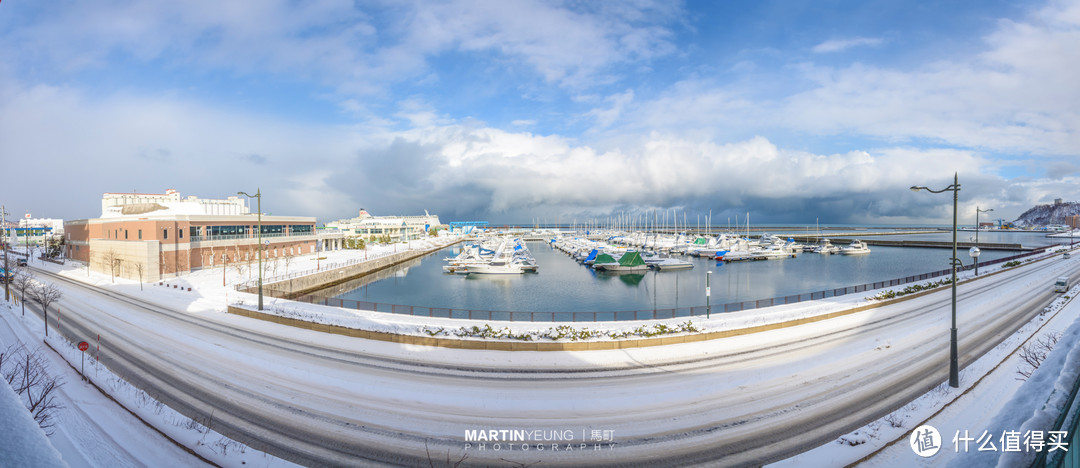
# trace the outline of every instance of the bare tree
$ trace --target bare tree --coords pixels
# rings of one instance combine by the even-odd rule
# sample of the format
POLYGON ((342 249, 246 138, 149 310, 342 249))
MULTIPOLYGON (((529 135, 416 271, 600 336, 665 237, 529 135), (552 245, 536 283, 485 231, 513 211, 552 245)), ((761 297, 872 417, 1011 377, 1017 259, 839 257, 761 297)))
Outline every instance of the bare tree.
POLYGON ((163 250, 160 254, 160 276, 163 278, 167 272, 169 263, 168 260, 168 256, 163 250))
POLYGON ((114 283, 117 270, 119 267, 123 257, 114 249, 108 249, 101 255, 102 263, 109 268, 113 283, 114 283))
POLYGON ((1038 338, 1024 345, 1019 351, 1018 356, 1022 362, 1020 367, 1016 372, 1022 377, 1017 380, 1027 380, 1042 363, 1049 354, 1054 348, 1062 335, 1060 332, 1049 332, 1042 335, 1038 338))
POLYGON ((143 290, 143 284, 144 264, 141 262, 135 262, 134 267, 139 277, 140 285, 140 290, 143 290))
POLYGON ((233 264, 234 269, 238 276, 238 277, 242 278, 248 266, 246 262, 241 261, 238 257, 233 264))
POLYGON ((28 289, 32 288, 34 284, 33 278, 34 278, 33 274, 28 271, 20 270, 16 272, 12 285, 20 292, 21 297, 20 300, 22 304, 22 315, 25 315, 25 302, 28 289))
POLYGON ((285 271, 286 276, 288 273, 289 267, 292 262, 294 258, 290 250, 290 252, 285 255, 282 260, 283 260, 285 271))
POLYGON ((272 257, 269 263, 269 269, 272 273, 272 275, 276 275, 278 268, 280 257, 276 256, 272 257))
POLYGON ((42 306, 45 321, 45 335, 48 336, 48 307, 53 303, 62 297, 62 293, 60 289, 53 284, 49 283, 37 283, 31 290, 31 297, 42 306))
POLYGON ((178 253, 176 255, 176 275, 178 278, 181 272, 188 270, 188 266, 189 260, 188 255, 182 255, 178 253))
POLYGON ((11 346, 0 353, 0 374, 25 403, 26 407, 39 425, 50 437, 53 433, 54 421, 53 414, 64 407, 55 398, 54 392, 64 384, 56 378, 47 373, 47 361, 37 352, 31 352, 21 345, 17 347, 11 346))

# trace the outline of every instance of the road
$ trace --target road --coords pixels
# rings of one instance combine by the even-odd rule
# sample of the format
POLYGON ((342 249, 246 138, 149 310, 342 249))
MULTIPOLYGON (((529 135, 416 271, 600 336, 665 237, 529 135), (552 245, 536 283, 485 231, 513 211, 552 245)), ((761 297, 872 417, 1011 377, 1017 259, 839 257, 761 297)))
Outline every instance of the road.
MULTIPOLYGON (((219 313, 178 311, 164 305, 87 285, 38 270, 37 274, 63 287, 61 330, 79 338, 103 335, 101 362, 167 405, 257 449, 305 465, 376 464, 438 466, 467 456, 466 464, 517 466, 523 464, 652 466, 705 464, 742 465, 772 462, 828 442, 899 407, 947 379, 950 301, 949 289, 864 312, 800 327, 701 343, 626 350, 578 352, 506 352, 428 348, 325 335, 219 313), (574 451, 544 441, 544 451, 515 449, 465 446, 465 430, 516 429, 575 434, 574 451), (616 445, 577 447, 593 430, 611 431, 616 445)), ((1043 309, 1054 296, 1049 286, 1056 276, 1080 276, 1077 260, 1052 259, 959 285, 960 366, 973 361, 1043 309)))

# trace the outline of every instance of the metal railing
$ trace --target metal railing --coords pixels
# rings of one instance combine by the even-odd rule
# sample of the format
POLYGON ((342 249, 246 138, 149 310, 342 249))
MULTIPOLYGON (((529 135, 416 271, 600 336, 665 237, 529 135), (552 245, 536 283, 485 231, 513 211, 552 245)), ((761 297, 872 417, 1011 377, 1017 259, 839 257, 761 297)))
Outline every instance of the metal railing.
MULTIPOLYGON (((802 294, 714 305, 710 307, 702 306, 623 311, 586 311, 540 312, 462 309, 405 305, 325 297, 315 294, 307 294, 291 299, 296 301, 351 309, 430 317, 479 320, 549 322, 597 322, 664 319, 705 316, 709 311, 719 313, 740 311, 836 297, 951 275, 950 268, 901 278, 802 294)), ((1043 253, 1047 246, 1027 253, 981 262, 982 267, 999 263, 1003 263, 1043 253)), ((248 281, 243 288, 237 286, 238 291, 254 287, 248 281)), ((972 264, 959 269, 966 270, 974 269, 972 264)), ((264 289, 267 283, 264 279, 264 289)))
MULTIPOLYGON (((258 236, 254 233, 249 234, 217 235, 202 235, 190 236, 189 242, 205 242, 225 240, 236 240, 249 239, 256 242, 258 236)), ((315 237, 315 233, 263 233, 261 237, 264 239, 268 238, 291 237, 315 237)))

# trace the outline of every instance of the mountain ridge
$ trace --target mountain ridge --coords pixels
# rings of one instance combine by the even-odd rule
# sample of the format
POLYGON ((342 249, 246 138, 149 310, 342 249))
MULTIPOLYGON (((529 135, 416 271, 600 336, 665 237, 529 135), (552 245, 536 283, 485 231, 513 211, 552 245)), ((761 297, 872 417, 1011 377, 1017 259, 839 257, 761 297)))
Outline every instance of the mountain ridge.
POLYGON ((1019 226, 1041 226, 1057 224, 1067 224, 1067 217, 1075 215, 1080 215, 1080 202, 1056 202, 1052 204, 1043 204, 1034 206, 1023 213, 1012 223, 1019 226))

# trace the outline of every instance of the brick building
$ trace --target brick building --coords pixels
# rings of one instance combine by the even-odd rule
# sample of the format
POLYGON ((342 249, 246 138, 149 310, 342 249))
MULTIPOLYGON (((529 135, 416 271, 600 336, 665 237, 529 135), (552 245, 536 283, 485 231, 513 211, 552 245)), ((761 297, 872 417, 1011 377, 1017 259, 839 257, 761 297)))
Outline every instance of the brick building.
MULTIPOLYGON (((254 261, 257 257, 257 214, 250 212, 246 198, 202 199, 192 196, 184 198, 177 191, 170 189, 163 194, 107 193, 102 196, 102 217, 64 222, 67 258, 89 263, 91 269, 107 274, 111 274, 135 280, 152 281, 201 269, 225 266, 232 263, 254 261)), ((262 215, 262 236, 264 246, 264 260, 316 252, 315 217, 278 216, 262 215)))

